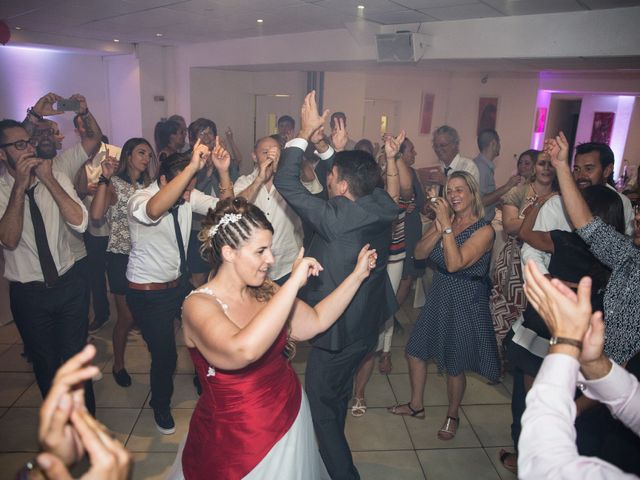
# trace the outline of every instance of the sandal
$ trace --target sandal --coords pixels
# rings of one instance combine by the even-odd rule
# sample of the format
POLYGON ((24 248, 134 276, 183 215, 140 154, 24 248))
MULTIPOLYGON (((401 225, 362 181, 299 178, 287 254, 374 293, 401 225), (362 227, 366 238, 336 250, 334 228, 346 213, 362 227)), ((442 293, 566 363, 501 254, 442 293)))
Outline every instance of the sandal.
POLYGON ((367 409, 367 406, 364 398, 353 397, 353 404, 351 408, 351 412, 352 416, 356 417, 360 417, 364 415, 367 409))
POLYGON ((459 417, 455 417, 447 416, 445 421, 442 427, 438 431, 437 436, 439 440, 447 441, 453 439, 456 435, 459 424, 459 417))
POLYGON ((379 363, 378 367, 381 374, 388 374, 392 372, 391 352, 383 352, 380 356, 379 363))
POLYGON ((410 416, 419 419, 425 419, 426 415, 425 413, 425 409, 423 408, 416 410, 411 407, 410 402, 404 404, 396 404, 395 406, 386 408, 388 411, 395 415, 410 416), (402 407, 407 407, 410 412, 404 412, 397 410, 402 407))
POLYGON ((517 464, 517 453, 510 452, 502 448, 499 453, 499 458, 502 465, 505 469, 516 475, 518 471, 517 464))

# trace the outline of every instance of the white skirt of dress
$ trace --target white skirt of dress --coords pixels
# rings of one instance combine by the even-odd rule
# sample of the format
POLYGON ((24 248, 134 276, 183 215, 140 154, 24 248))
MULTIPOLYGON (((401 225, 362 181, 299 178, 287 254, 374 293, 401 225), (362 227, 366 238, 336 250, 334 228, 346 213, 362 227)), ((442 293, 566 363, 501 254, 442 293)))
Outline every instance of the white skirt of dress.
MULTIPOLYGON (((288 432, 281 438, 255 468, 244 477, 245 480, 270 480, 276 478, 283 480, 331 480, 320 455, 313 427, 309 405, 303 388, 299 413, 288 432)), ((176 459, 168 475, 166 480, 184 480, 182 469, 182 453, 186 440, 186 436, 180 445, 176 459)))

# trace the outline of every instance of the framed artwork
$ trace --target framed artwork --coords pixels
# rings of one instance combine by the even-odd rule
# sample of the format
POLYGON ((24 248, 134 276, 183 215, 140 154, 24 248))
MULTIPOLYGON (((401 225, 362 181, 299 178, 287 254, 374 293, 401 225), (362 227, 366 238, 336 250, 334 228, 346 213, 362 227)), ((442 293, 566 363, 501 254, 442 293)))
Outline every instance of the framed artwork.
POLYGON ((479 102, 478 112, 477 133, 486 129, 495 129, 496 125, 498 109, 498 97, 480 97, 479 102))
POLYGON ((591 142, 595 142, 609 144, 615 117, 615 112, 595 112, 594 117, 591 136, 591 142))
POLYGON ((431 134, 432 119, 434 103, 435 94, 425 93, 423 92, 422 96, 420 116, 420 126, 419 131, 421 135, 431 134))
POLYGON ((543 133, 545 129, 546 123, 547 111, 548 111, 547 107, 538 107, 536 111, 535 126, 534 133, 543 133))

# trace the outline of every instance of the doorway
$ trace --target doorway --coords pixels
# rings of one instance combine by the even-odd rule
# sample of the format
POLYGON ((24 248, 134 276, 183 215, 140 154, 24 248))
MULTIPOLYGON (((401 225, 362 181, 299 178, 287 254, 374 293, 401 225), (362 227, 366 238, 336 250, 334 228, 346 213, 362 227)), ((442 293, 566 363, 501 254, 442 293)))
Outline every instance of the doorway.
POLYGON ((551 99, 547 124, 545 134, 545 138, 554 137, 561 131, 563 131, 569 143, 571 159, 573 157, 573 150, 575 143, 578 122, 582 103, 582 99, 578 97, 570 97, 553 95, 551 99))
POLYGON ((400 101, 381 99, 365 99, 365 106, 363 128, 363 138, 369 139, 372 143, 381 142, 382 135, 388 132, 397 134, 399 109, 400 109, 400 101))

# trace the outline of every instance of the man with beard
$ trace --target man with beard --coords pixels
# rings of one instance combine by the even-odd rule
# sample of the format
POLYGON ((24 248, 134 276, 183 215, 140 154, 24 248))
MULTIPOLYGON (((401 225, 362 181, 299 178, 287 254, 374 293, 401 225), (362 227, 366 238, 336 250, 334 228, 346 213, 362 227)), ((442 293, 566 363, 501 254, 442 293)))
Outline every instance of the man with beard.
MULTIPOLYGON (((5 167, 0 179, 0 245, 5 261, 4 275, 10 283, 10 305, 13 317, 27 350, 31 356, 37 382, 43 398, 50 389, 57 369, 64 361, 80 351, 86 343, 87 327, 83 295, 86 285, 78 273, 69 247, 67 226, 81 233, 86 229, 88 214, 67 176, 52 170, 52 161, 36 157, 35 142, 19 122, 12 120, 2 120, 0 124, 0 162, 5 167)), ((91 412, 96 412, 91 382, 87 382, 85 391, 87 406, 91 412)))
MULTIPOLYGON (((615 190, 613 184, 614 155, 609 145, 594 142, 577 145, 573 168, 573 175, 578 187, 582 190, 593 185, 605 185, 615 190)), ((549 232, 553 230, 558 230, 570 232, 574 229, 570 224, 563 205, 561 196, 555 195, 541 205, 537 203, 530 208, 540 208, 533 229, 535 231, 549 232)), ((539 271, 548 275, 548 268, 551 254, 536 249, 524 242, 521 251, 523 266, 530 260, 534 261, 539 271)), ((630 236, 634 234, 634 212, 630 201, 625 195, 618 193, 623 203, 625 222, 625 233, 630 236)))

